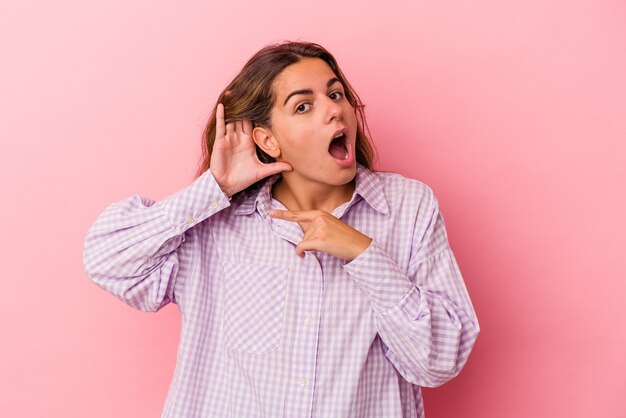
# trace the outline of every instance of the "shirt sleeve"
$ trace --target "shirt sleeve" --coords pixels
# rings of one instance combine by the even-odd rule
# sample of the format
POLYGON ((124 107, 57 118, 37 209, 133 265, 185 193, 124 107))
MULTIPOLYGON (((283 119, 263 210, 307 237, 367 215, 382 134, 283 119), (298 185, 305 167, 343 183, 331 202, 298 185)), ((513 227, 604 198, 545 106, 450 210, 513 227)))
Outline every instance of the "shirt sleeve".
POLYGON ((414 229, 413 240, 408 272, 404 272, 375 239, 366 250, 344 267, 369 298, 375 315, 379 334, 383 342, 386 357, 406 380, 417 385, 427 387, 437 387, 458 375, 466 362, 480 330, 478 321, 457 263, 448 243, 444 220, 432 191, 427 211, 427 220, 414 229))
POLYGON ((187 258, 179 256, 185 247, 185 241, 194 230, 195 225, 230 205, 229 199, 220 188, 211 172, 207 170, 190 185, 174 194, 158 202, 136 195, 110 205, 102 212, 88 230, 84 243, 83 256, 83 266, 88 277, 99 286, 132 307, 142 311, 157 311, 170 302, 175 302, 182 285, 178 274, 187 258))

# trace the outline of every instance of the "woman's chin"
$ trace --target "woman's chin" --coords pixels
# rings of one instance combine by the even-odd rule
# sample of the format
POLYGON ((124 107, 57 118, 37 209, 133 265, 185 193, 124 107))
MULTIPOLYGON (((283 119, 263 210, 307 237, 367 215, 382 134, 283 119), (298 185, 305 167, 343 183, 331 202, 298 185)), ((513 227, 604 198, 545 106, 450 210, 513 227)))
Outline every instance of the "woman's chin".
POLYGON ((282 173, 284 178, 290 182, 294 181, 299 182, 301 181, 306 182, 308 181, 318 183, 322 183, 331 186, 343 186, 351 182, 354 178, 356 174, 356 164, 353 163, 351 166, 341 167, 332 164, 322 167, 318 166, 314 167, 300 167, 296 164, 290 163, 294 169, 290 171, 282 173))

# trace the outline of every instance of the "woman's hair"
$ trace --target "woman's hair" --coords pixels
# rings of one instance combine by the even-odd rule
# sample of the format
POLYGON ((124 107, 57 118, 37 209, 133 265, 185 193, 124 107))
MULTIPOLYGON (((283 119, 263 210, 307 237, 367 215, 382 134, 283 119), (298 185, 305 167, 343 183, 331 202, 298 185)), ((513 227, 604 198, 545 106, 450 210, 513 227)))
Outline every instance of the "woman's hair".
MULTIPOLYGON (((344 87, 346 98, 357 113, 356 158, 359 163, 372 170, 376 156, 373 144, 363 129, 369 131, 363 110, 364 105, 343 74, 335 59, 328 51, 318 44, 307 42, 285 41, 268 45, 259 51, 247 62, 239 73, 220 94, 203 132, 201 161, 196 173, 196 178, 203 174, 209 167, 216 131, 216 111, 218 102, 223 104, 225 124, 238 120, 249 119, 253 125, 271 128, 271 111, 275 103, 276 96, 273 86, 274 79, 287 67, 305 58, 319 58, 326 62, 344 87)), ((276 161, 257 146, 256 151, 261 162, 270 163, 276 161)), ((259 180, 258 184, 265 180, 259 180)))

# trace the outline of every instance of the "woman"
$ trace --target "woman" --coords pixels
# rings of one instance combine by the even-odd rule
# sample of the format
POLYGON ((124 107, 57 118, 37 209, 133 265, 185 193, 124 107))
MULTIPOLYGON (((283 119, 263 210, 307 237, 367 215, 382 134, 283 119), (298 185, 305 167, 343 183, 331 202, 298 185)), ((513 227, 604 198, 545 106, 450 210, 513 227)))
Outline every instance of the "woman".
POLYGON ((265 47, 253 56, 220 96, 204 133, 203 161, 193 184, 159 202, 135 195, 106 208, 87 233, 83 263, 91 280, 139 311, 156 311, 173 301, 182 312, 182 331, 175 371, 163 412, 163 417, 424 417, 420 386, 437 387, 457 375, 464 365, 479 333, 479 325, 447 237, 444 221, 432 190, 423 183, 392 173, 373 172, 373 149, 364 131, 363 106, 329 51, 314 43, 286 42, 265 47))

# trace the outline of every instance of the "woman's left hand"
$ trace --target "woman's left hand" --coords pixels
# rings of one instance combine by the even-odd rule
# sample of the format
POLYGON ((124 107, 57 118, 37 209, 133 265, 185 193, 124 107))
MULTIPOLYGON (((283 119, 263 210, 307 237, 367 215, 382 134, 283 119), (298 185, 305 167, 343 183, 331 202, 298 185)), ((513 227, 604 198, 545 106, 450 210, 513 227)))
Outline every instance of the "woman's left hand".
POLYGON ((304 233, 303 240, 296 246, 296 254, 304 258, 304 251, 309 250, 321 251, 350 262, 369 247, 373 239, 365 235, 323 210, 296 211, 286 210, 273 210, 268 213, 274 218, 297 222, 301 227, 304 233))

